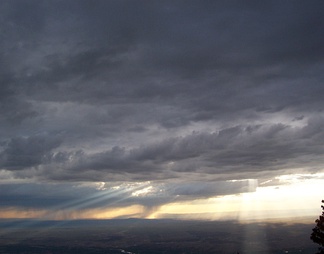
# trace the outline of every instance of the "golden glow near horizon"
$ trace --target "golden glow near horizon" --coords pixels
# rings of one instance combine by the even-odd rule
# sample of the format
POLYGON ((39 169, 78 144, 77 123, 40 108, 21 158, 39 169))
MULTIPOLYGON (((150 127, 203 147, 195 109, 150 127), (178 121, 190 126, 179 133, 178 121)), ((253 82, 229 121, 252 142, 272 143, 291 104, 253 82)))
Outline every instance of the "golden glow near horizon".
POLYGON ((13 207, 8 207, 10 208, 4 208, 0 209, 0 218, 3 219, 17 219, 36 218, 42 218, 46 215, 48 211, 44 210, 32 209, 21 209, 13 207))
MULTIPOLYGON (((229 195, 202 200, 188 201, 186 202, 167 204, 161 207, 151 218, 157 218, 169 215, 175 214, 192 215, 187 217, 206 219, 230 219, 247 220, 254 219, 258 220, 278 218, 313 216, 317 216, 319 209, 320 200, 323 199, 324 185, 322 179, 309 179, 299 180, 300 177, 307 177, 307 175, 287 175, 279 177, 279 180, 285 182, 285 185, 262 187, 257 187, 255 192, 249 192, 236 195, 229 195)), ((256 180, 249 180, 252 185, 256 184, 256 180)), ((317 176, 324 176, 322 174, 317 176)))
MULTIPOLYGON (((323 199, 324 188, 323 179, 324 174, 308 175, 296 175, 281 176, 276 179, 279 185, 273 186, 265 186, 266 182, 258 185, 257 180, 252 179, 248 180, 250 187, 250 192, 243 193, 235 195, 227 195, 216 197, 169 203, 156 207, 150 209, 138 204, 118 207, 118 203, 114 206, 107 208, 78 209, 77 207, 69 207, 69 209, 46 210, 10 208, 0 209, 0 218, 36 218, 60 220, 73 219, 105 219, 134 217, 143 218, 172 218, 217 220, 222 219, 233 219, 242 221, 251 219, 260 220, 264 220, 278 218, 288 218, 308 216, 317 216, 319 212, 321 199, 323 199)), ((149 182, 145 182, 141 188, 133 188, 131 194, 134 197, 143 197, 146 195, 152 195, 154 189, 153 184, 149 182)), ((136 182, 136 186, 141 185, 136 182)), ((102 187, 103 192, 106 189, 102 187)))

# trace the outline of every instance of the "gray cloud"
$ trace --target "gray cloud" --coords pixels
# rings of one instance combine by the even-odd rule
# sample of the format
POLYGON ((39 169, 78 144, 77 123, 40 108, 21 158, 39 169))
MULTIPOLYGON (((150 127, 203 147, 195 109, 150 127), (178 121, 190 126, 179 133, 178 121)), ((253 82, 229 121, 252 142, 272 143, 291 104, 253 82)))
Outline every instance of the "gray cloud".
MULTIPOLYGON (((13 141, 9 144, 2 154, 6 155, 15 156, 12 151, 21 151, 15 155, 19 158, 25 156, 24 151, 28 151, 28 159, 15 160, 15 164, 19 162, 26 167, 35 166, 38 170, 38 176, 44 179, 75 180, 87 180, 106 181, 110 179, 136 181, 140 179, 149 180, 176 178, 191 179, 192 175, 186 176, 185 173, 206 174, 215 179, 219 174, 222 179, 231 180, 236 179, 238 172, 244 180, 261 172, 275 176, 285 170, 293 168, 313 171, 321 169, 323 149, 321 142, 324 134, 322 126, 323 119, 313 118, 303 125, 298 127, 286 124, 256 125, 237 126, 210 133, 194 133, 181 137, 170 138, 154 143, 132 148, 115 146, 108 150, 90 154, 84 150, 69 151, 59 151, 53 152, 53 144, 45 144, 37 139, 38 146, 32 150, 27 150, 26 147, 29 141, 31 147, 35 146, 31 140, 24 139, 23 142, 13 141)), ((10 169, 10 163, 3 164, 10 169)), ((291 124, 295 123, 293 118, 291 124)))
MULTIPOLYGON (((322 171, 323 137, 323 60, 324 18, 322 1, 267 2, 251 1, 244 3, 237 1, 185 1, 94 1, 14 1, 1 1, 0 70, 0 173, 13 180, 22 179, 62 182, 87 181, 139 181, 174 179, 178 181, 217 181, 254 178, 265 179, 287 172, 305 171, 312 172, 322 171)), ((209 185, 200 193, 222 193, 209 185)), ((194 194, 184 185, 173 192, 194 194)))
POLYGON ((0 154, 0 163, 1 167, 6 168, 12 170, 23 169, 36 166, 42 163, 45 154, 55 148, 59 146, 60 143, 58 137, 47 135, 38 135, 25 138, 23 137, 13 138, 2 144, 2 150, 0 154))

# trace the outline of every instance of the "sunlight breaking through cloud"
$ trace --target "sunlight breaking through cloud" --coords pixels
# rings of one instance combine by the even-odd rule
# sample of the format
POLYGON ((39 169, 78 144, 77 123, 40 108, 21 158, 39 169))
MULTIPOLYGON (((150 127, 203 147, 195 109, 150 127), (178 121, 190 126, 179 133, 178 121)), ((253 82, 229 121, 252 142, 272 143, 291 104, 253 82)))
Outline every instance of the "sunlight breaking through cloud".
POLYGON ((316 1, 311 4, 305 1, 265 2, 189 1, 106 1, 98 0, 89 8, 89 1, 37 1, 2 0, 0 4, 1 29, 0 42, 0 210, 4 216, 28 216, 46 218, 71 218, 129 216, 164 218, 182 216, 218 219, 222 217, 240 219, 312 214, 324 182, 324 114, 324 86, 323 1, 316 1), (294 205, 298 196, 308 208, 299 210, 294 205))

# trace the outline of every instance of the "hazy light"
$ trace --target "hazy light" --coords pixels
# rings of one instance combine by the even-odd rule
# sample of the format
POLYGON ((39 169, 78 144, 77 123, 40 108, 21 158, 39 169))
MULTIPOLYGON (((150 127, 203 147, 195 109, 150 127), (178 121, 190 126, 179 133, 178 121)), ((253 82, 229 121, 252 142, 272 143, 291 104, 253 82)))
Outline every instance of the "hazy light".
POLYGON ((228 195, 220 197, 183 202, 171 203, 161 206, 159 210, 153 215, 154 218, 165 217, 163 216, 172 217, 173 214, 178 216, 182 214, 187 218, 189 214, 192 218, 209 219, 228 219, 249 220, 253 219, 258 220, 263 220, 277 218, 312 216, 317 216, 319 208, 319 201, 323 198, 324 188, 323 180, 321 178, 324 174, 308 175, 290 175, 280 176, 278 180, 282 181, 283 185, 261 187, 257 187, 257 180, 249 179, 249 189, 257 188, 255 192, 248 192, 235 195, 228 195))
MULTIPOLYGON (((96 186, 96 192, 84 198, 61 204, 51 209, 33 209, 27 210, 13 207, 0 210, 0 216, 3 218, 38 218, 63 220, 74 219, 106 219, 123 217, 156 218, 206 219, 211 220, 231 219, 240 221, 251 220, 266 220, 276 218, 288 218, 310 216, 316 218, 320 211, 320 202, 323 198, 324 188, 324 174, 295 174, 279 176, 273 180, 267 180, 259 184, 257 180, 253 179, 249 179, 247 192, 234 195, 229 195, 217 196, 209 198, 197 198, 194 200, 182 200, 178 195, 178 199, 169 199, 169 202, 153 207, 146 207, 142 204, 136 202, 136 198, 145 199, 146 197, 153 198, 160 198, 161 192, 160 186, 155 186, 150 182, 123 183, 115 186, 108 186, 104 183, 98 183, 96 186), (132 198, 132 203, 122 203, 129 198, 132 198), (276 183, 276 185, 270 186, 266 186, 272 183, 276 183)), ((163 198, 169 197, 164 193, 163 198)))

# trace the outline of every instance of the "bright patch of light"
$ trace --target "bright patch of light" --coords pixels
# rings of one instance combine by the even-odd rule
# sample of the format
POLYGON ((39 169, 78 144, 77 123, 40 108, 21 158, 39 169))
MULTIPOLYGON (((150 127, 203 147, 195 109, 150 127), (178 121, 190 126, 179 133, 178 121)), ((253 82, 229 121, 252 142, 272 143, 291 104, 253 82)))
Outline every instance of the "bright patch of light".
POLYGON ((242 221, 247 220, 260 220, 301 217, 310 216, 316 218, 319 212, 320 202, 323 198, 324 188, 324 174, 295 174, 291 175, 280 176, 272 181, 268 180, 258 185, 258 180, 254 179, 249 179, 248 192, 235 195, 228 195, 206 199, 171 203, 163 205, 154 215, 155 218, 178 216, 183 218, 206 219, 237 219, 242 221), (265 186, 272 182, 280 185, 265 186))
POLYGON ((106 185, 105 182, 100 182, 96 184, 98 185, 97 186, 96 189, 99 190, 104 190, 108 189, 104 186, 106 185))
POLYGON ((145 196, 150 193, 152 192, 153 188, 153 186, 148 186, 148 187, 132 192, 132 194, 130 195, 138 197, 141 196, 145 196))
POLYGON ((283 182, 294 183, 302 181, 306 181, 311 179, 315 180, 322 179, 324 180, 324 173, 319 173, 315 174, 297 174, 283 175, 276 178, 283 182))
POLYGON ((324 192, 323 174, 309 175, 295 174, 297 175, 290 175, 280 176, 279 180, 286 184, 285 185, 262 187, 258 187, 254 193, 245 193, 240 195, 241 199, 240 218, 243 219, 262 219, 262 217, 270 218, 287 217, 293 217, 312 216, 317 214, 318 205, 324 192))

